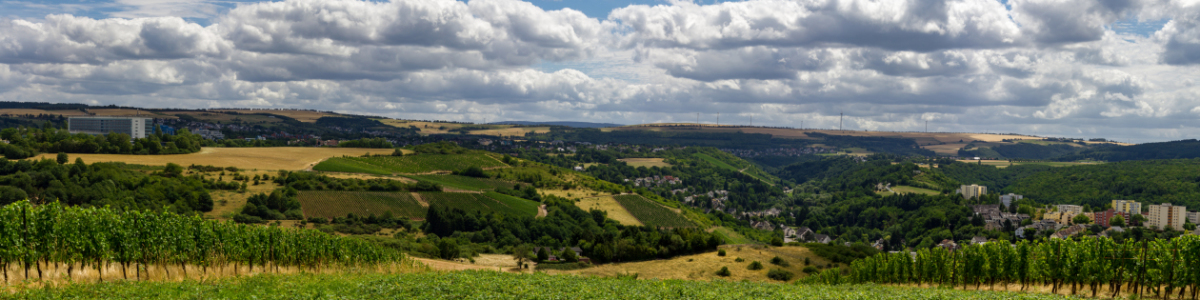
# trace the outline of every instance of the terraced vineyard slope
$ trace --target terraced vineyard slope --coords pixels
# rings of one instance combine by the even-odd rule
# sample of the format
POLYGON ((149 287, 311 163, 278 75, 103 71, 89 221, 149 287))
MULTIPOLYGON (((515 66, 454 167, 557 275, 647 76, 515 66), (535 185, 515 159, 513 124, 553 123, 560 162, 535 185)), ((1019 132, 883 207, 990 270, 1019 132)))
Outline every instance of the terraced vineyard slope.
POLYGON ((408 192, 339 191, 301 191, 298 196, 305 217, 316 217, 327 218, 344 217, 348 214, 352 213, 358 216, 367 216, 372 215, 381 216, 385 212, 391 212, 394 216, 412 219, 423 219, 428 209, 420 205, 408 192))
POLYGON ((620 204, 643 224, 647 226, 658 227, 693 227, 697 225, 675 211, 645 198, 639 195, 620 195, 614 197, 620 204))
POLYGON ((537 203, 513 197, 503 197, 504 200, 498 200, 488 195, 505 196, 494 193, 485 194, 467 193, 423 192, 419 194, 422 199, 431 205, 438 205, 470 212, 471 211, 497 212, 517 216, 533 216, 537 214, 537 203))

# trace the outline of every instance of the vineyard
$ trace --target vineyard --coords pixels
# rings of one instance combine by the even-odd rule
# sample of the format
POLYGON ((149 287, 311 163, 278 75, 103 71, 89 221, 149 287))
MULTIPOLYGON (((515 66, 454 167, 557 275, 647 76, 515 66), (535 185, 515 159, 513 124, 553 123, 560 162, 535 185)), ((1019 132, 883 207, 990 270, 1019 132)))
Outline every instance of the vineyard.
POLYGON ((530 205, 518 202, 514 205, 510 205, 506 203, 488 196, 488 194, 466 193, 423 192, 419 196, 431 205, 437 205, 449 208, 459 209, 468 212, 473 211, 496 212, 517 216, 533 216, 537 214, 537 204, 533 202, 516 198, 505 198, 505 200, 510 202, 521 201, 528 202, 530 205))
POLYGON ((517 274, 482 271, 461 271, 457 272, 421 272, 397 274, 350 273, 336 274, 264 275, 251 277, 226 279, 209 282, 186 281, 180 282, 161 282, 115 283, 53 287, 23 291, 12 296, 23 299, 182 299, 201 298, 224 299, 551 299, 837 299, 841 300, 876 299, 892 300, 953 299, 1063 299, 1059 296, 1006 292, 986 292, 863 285, 799 285, 728 281, 638 280, 626 278, 532 274, 517 274))
POLYGON ((831 269, 807 279, 823 283, 859 283, 916 284, 971 288, 1018 285, 1022 291, 1032 287, 1047 286, 1052 293, 1071 294, 1088 293, 1093 297, 1118 297, 1122 295, 1153 296, 1158 298, 1197 299, 1200 282, 1200 236, 1188 235, 1169 240, 1165 239, 1138 242, 1130 239, 1120 244, 1111 239, 1087 237, 1077 241, 1056 239, 1034 242, 1021 241, 1014 245, 1004 242, 996 242, 970 246, 954 251, 939 248, 918 250, 913 256, 908 253, 881 254, 855 261, 844 275, 836 269, 831 269))
POLYGON ((675 228, 682 227, 694 227, 695 224, 678 213, 659 204, 644 198, 638 195, 621 195, 614 197, 623 207, 646 226, 657 227, 671 227, 675 228))
POLYGON ((452 171, 463 170, 469 167, 474 166, 485 168, 506 166, 502 163, 484 154, 478 153, 470 153, 466 154, 431 154, 395 156, 350 157, 332 158, 321 163, 314 167, 314 170, 323 171, 346 172, 355 172, 377 174, 404 173, 426 173, 436 171, 452 171))
POLYGON ((406 177, 421 181, 426 181, 438 184, 443 186, 465 190, 489 190, 501 187, 511 189, 516 183, 502 180, 454 175, 409 175, 404 177, 406 177))
POLYGON ((313 170, 331 172, 360 173, 383 175, 390 175, 393 173, 381 167, 346 157, 331 157, 319 163, 313 167, 313 170))
POLYGON ((305 217, 318 217, 325 218, 344 217, 352 213, 358 216, 366 216, 373 215, 380 216, 389 211, 396 217, 414 219, 424 219, 427 209, 420 205, 408 192, 380 192, 358 191, 301 191, 298 196, 305 217))
POLYGON ((35 206, 25 200, 0 208, 0 267, 3 271, 5 281, 51 277, 72 279, 76 271, 95 270, 99 281, 104 281, 104 271, 115 265, 120 269, 119 275, 110 276, 128 279, 131 275, 139 279, 152 270, 163 272, 170 276, 168 267, 178 266, 186 278, 189 265, 194 272, 211 273, 211 269, 232 267, 236 271, 244 268, 249 272, 279 272, 281 267, 315 271, 342 266, 368 266, 397 262, 410 262, 403 254, 356 239, 343 238, 311 230, 291 230, 265 226, 252 226, 202 219, 198 216, 185 216, 169 213, 118 211, 105 208, 76 208, 53 203, 35 206), (22 278, 9 278, 10 270, 15 271, 22 278), (64 271, 66 275, 49 273, 64 271))

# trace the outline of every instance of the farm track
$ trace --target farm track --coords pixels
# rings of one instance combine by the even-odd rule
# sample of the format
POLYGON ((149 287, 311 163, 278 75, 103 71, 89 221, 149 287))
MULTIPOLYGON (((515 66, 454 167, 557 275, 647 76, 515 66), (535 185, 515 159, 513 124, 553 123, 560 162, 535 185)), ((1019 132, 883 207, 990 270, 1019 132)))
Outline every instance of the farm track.
POLYGON ((418 203, 419 204, 424 207, 428 207, 430 206, 428 202, 422 198, 420 194, 416 192, 412 192, 411 194, 418 203))

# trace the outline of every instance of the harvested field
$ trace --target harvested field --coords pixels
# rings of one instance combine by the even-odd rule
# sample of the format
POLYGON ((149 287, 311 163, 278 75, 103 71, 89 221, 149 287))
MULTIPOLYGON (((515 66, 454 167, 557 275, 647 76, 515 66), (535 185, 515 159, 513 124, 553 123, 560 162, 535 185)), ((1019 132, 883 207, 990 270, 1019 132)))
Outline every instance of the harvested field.
MULTIPOLYGON (((381 149, 347 148, 301 147, 234 148, 206 147, 197 153, 187 154, 161 155, 82 154, 69 154, 72 161, 76 158, 82 158, 86 163, 103 162, 123 162, 131 164, 156 165, 165 165, 169 163, 175 163, 186 167, 193 164, 226 167, 233 166, 241 169, 282 170, 304 170, 329 157, 348 156, 359 156, 371 152, 377 152, 381 149)), ((38 155, 35 159, 55 159, 56 154, 52 153, 38 155)))
POLYGON ((362 192, 340 191, 301 191, 298 197, 305 217, 320 217, 325 218, 344 217, 348 214, 352 213, 358 216, 381 215, 390 211, 394 216, 412 219, 424 219, 427 209, 420 205, 408 192, 362 192))
POLYGON ((410 126, 415 126, 420 129, 420 133, 425 135, 432 134, 442 134, 449 133, 449 130, 455 129, 468 124, 430 122, 418 121, 387 119, 375 119, 386 125, 401 128, 407 128, 410 126))
POLYGON ((318 118, 325 117, 335 117, 340 115, 330 113, 311 111, 289 110, 218 110, 221 111, 226 111, 244 114, 268 114, 284 116, 294 119, 301 122, 311 123, 315 123, 318 118))
POLYGON ((664 162, 664 158, 626 158, 617 160, 622 161, 632 167, 667 167, 672 166, 668 163, 664 162))
POLYGON ((541 133, 549 133, 549 127, 510 127, 508 128, 491 129, 481 130, 476 130, 470 131, 471 134, 480 135, 487 135, 504 137, 521 136, 525 136, 525 134, 530 132, 541 133))
POLYGON ((608 218, 615 220, 624 225, 630 225, 639 226, 644 225, 611 196, 604 196, 600 197, 593 197, 583 198, 575 205, 584 210, 588 210, 595 209, 607 212, 608 218))
POLYGON ((777 247, 724 245, 719 248, 726 250, 727 256, 720 256, 715 252, 681 256, 669 259, 638 262, 606 264, 584 269, 568 271, 547 270, 543 272, 551 274, 571 274, 612 277, 622 274, 638 274, 640 278, 696 280, 711 280, 720 279, 728 281, 739 281, 744 280, 764 282, 777 282, 766 277, 768 271, 775 268, 784 269, 794 273, 796 279, 803 278, 804 259, 809 258, 811 265, 825 266, 830 262, 800 246, 777 247), (789 263, 789 267, 782 267, 770 264, 769 262, 774 256, 779 256, 789 263), (760 261, 765 267, 761 270, 748 270, 747 266, 754 261, 760 261), (722 267, 727 267, 732 274, 728 277, 721 277, 714 274, 722 267), (736 262, 736 258, 743 258, 744 262, 736 262))
POLYGON ((52 110, 30 109, 17 109, 0 109, 0 114, 17 115, 33 115, 44 114, 51 115, 74 116, 82 116, 87 114, 81 111, 77 110, 52 110))

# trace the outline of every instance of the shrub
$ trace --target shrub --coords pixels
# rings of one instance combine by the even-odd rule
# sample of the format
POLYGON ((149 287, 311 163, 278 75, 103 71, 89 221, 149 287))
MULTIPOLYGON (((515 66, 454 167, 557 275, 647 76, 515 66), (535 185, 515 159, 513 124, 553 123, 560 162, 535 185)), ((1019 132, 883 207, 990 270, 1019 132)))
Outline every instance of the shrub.
POLYGON ((735 259, 735 262, 744 262, 744 259, 739 257, 735 259))
POLYGON ((720 270, 716 272, 716 275, 723 277, 727 277, 731 275, 731 273, 727 267, 723 266, 720 270))
POLYGON ((768 278, 775 280, 782 281, 787 281, 791 280, 794 274, 788 271, 780 269, 773 269, 768 272, 768 278))
POLYGON ((759 262, 758 261, 754 261, 748 265, 748 269, 751 270, 759 270, 763 269, 763 265, 759 262))
POLYGON ((778 256, 774 256, 770 261, 770 263, 776 265, 784 267, 786 267, 790 266, 790 263, 789 263, 780 257, 778 256))
POLYGON ((804 261, 804 265, 806 266, 810 265, 810 258, 806 257, 805 257, 804 261))
POLYGON ((726 256, 726 251, 723 249, 722 249, 718 251, 717 255, 720 256, 726 256))
POLYGON ((802 269, 802 273, 803 272, 807 274, 810 274, 814 273, 818 271, 818 269, 812 266, 807 266, 802 269))

